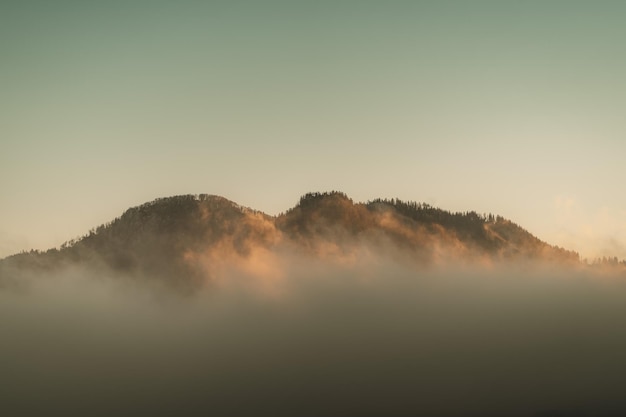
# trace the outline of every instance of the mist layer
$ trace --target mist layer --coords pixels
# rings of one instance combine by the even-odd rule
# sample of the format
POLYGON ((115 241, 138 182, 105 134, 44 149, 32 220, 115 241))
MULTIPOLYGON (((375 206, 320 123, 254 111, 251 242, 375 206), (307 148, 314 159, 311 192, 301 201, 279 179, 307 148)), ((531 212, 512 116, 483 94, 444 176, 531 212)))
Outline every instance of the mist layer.
POLYGON ((543 415, 555 410, 564 415, 603 415, 626 410, 623 394, 626 383, 626 282, 616 277, 579 270, 562 271, 528 264, 491 267, 441 267, 418 270, 396 262, 373 258, 351 265, 292 257, 290 266, 270 285, 244 270, 231 270, 220 285, 189 295, 121 280, 102 273, 74 270, 33 280, 29 285, 0 291, 0 325, 4 339, 0 346, 2 409, 7 415, 83 415, 388 416, 543 415))

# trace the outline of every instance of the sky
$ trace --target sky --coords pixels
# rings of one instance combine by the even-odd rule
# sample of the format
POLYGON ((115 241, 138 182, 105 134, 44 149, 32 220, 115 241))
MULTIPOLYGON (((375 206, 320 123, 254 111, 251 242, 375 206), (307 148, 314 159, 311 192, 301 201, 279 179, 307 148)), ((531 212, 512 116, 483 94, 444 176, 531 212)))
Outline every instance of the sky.
POLYGON ((292 207, 307 191, 341 190, 358 202, 385 196, 424 202, 449 210, 494 213, 509 218, 547 242, 578 251, 584 258, 605 255, 626 258, 626 194, 622 191, 626 172, 626 48, 625 1, 346 1, 284 2, 266 1, 182 2, 136 1, 59 1, 0 2, 0 258, 23 250, 52 248, 120 215, 125 209, 160 197, 192 193, 217 194, 273 215, 292 207))

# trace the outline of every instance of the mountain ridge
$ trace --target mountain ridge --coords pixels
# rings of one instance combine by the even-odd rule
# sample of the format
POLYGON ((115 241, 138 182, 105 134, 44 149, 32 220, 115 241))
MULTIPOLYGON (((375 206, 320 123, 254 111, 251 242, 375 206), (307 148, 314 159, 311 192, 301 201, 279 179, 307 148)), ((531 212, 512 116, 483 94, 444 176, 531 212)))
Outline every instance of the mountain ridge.
POLYGON ((168 280, 180 280, 199 283, 217 274, 214 266, 229 262, 236 264, 255 257, 262 259, 272 253, 288 251, 312 258, 330 261, 352 257, 359 248, 368 247, 371 253, 403 259, 418 265, 429 265, 457 260, 465 262, 490 262, 532 260, 573 265, 581 262, 578 253, 548 244, 513 222, 498 216, 469 212, 451 212, 422 203, 404 201, 397 199, 376 199, 365 203, 355 202, 341 191, 305 193, 297 204, 283 213, 273 216, 238 204, 221 196, 205 194, 176 196, 161 198, 127 209, 120 217, 91 230, 84 236, 43 252, 33 251, 12 255, 0 260, 0 276, 15 275, 18 269, 37 270, 56 269, 70 265, 93 265, 121 273, 168 280))

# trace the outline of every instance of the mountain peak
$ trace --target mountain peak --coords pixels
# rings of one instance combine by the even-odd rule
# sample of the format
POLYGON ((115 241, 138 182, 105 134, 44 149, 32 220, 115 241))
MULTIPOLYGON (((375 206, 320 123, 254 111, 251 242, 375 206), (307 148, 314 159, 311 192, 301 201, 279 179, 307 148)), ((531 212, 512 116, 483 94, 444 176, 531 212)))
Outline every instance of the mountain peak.
POLYGON ((310 192, 303 195, 300 199, 297 206, 300 207, 309 207, 314 206, 321 203, 336 203, 353 204, 353 201, 345 193, 338 191, 332 191, 328 192, 310 192))

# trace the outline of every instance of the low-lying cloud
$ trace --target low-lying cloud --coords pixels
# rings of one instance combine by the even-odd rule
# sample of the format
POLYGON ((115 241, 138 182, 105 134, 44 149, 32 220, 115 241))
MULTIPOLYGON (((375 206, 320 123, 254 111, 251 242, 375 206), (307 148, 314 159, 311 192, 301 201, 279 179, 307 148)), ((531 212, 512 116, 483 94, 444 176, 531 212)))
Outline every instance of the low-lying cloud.
POLYGON ((0 289, 0 398, 0 410, 4 416, 59 415, 371 416, 564 415, 610 415, 626 410, 626 333, 626 282, 621 277, 579 269, 561 270, 529 264, 509 264, 489 267, 460 265, 417 268, 369 253, 336 262, 297 256, 263 261, 265 254, 251 254, 251 265, 221 267, 220 280, 200 291, 185 295, 138 281, 117 279, 105 271, 95 272, 77 268, 34 278, 26 285, 0 289), (255 265, 265 262, 266 268, 256 272, 255 265))

